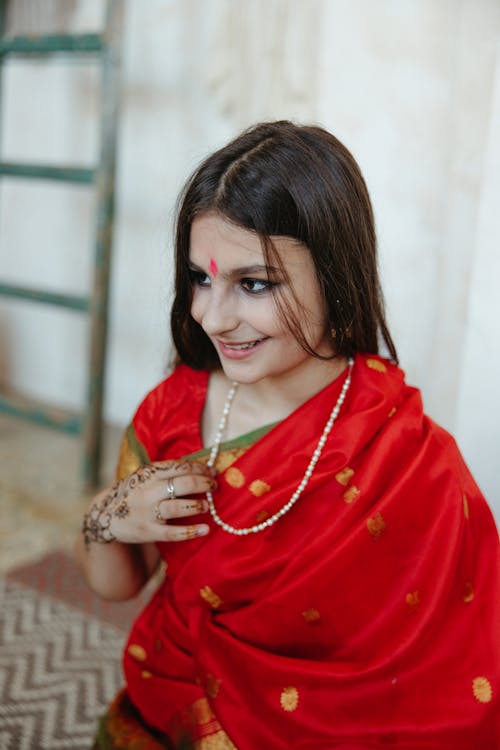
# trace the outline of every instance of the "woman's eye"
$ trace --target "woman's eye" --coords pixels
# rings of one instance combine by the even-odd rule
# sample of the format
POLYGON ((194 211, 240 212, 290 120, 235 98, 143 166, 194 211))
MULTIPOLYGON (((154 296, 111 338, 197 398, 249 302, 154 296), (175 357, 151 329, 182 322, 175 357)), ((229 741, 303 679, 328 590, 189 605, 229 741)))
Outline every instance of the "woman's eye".
POLYGON ((203 272, 197 271, 190 269, 189 274, 190 280, 192 284, 198 286, 202 287, 206 287, 210 286, 211 282, 209 276, 203 272))
POLYGON ((247 278, 243 278, 240 283, 243 288, 249 293, 253 294, 257 294, 261 293, 268 292, 275 286, 275 283, 268 280, 247 278))

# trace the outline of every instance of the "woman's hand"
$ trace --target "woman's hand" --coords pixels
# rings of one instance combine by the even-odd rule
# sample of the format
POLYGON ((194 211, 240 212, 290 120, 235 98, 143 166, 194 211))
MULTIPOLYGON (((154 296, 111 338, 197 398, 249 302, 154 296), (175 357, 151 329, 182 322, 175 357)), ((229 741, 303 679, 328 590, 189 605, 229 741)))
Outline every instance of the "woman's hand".
POLYGON ((216 488, 216 483, 205 465, 197 462, 186 462, 165 461, 142 467, 129 476, 113 484, 94 498, 84 518, 82 530, 86 548, 93 542, 108 543, 116 540, 125 543, 137 543, 181 541, 204 535, 210 530, 207 524, 169 525, 168 520, 193 516, 208 511, 207 501, 193 496, 216 488))

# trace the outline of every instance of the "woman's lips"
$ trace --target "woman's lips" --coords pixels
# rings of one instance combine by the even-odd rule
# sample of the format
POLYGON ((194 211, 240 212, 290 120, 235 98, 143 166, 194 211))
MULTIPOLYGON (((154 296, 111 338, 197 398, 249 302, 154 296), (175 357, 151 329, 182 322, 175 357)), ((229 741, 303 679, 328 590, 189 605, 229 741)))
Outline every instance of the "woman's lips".
POLYGON ((243 359, 249 356, 267 340, 267 338, 264 338, 245 342, 225 342, 217 339, 217 343, 219 351, 222 355, 230 359, 243 359))

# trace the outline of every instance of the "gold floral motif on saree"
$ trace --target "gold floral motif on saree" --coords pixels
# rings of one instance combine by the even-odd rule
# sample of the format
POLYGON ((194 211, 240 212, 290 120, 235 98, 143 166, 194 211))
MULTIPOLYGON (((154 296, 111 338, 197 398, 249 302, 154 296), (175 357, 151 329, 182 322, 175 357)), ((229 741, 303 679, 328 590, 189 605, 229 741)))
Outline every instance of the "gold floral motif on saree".
POLYGON ((213 609, 217 609, 222 603, 222 599, 207 585, 200 590, 200 595, 213 609))
POLYGON ((471 582, 466 582, 464 587, 463 594, 463 600, 466 604, 467 603, 471 602, 474 598, 474 590, 471 582))
POLYGON ((235 467, 231 467, 225 471, 224 476, 226 481, 231 487, 236 488, 240 488, 244 486, 245 482, 245 477, 239 469, 235 467))
POLYGON ((302 616, 306 622, 311 624, 313 623, 317 623, 321 618, 320 612, 315 608, 309 608, 303 612, 302 611, 302 616))
POLYGON ((379 360, 371 358, 366 359, 366 364, 369 368, 382 373, 387 373, 387 368, 385 364, 379 360))
POLYGON ((412 610, 417 610, 420 605, 420 595, 418 590, 413 591, 413 592, 406 594, 405 600, 408 607, 412 610))
MULTIPOLYGON (((222 473, 234 463, 238 458, 244 454, 246 449, 242 448, 235 448, 231 449, 227 449, 219 454, 218 455, 215 462, 215 468, 218 474, 222 473)), ((208 454, 207 459, 208 461, 208 454)))
POLYGON ((356 486, 352 485, 343 493, 343 498, 346 503, 350 504, 356 500, 359 496, 361 494, 359 489, 356 486))
POLYGON ((141 645, 137 644, 130 644, 127 650, 129 655, 137 661, 145 661, 147 658, 147 653, 145 649, 141 645))
POLYGON ((337 482, 344 486, 347 486, 354 475, 354 470, 347 466, 343 469, 334 475, 337 482))
POLYGON ((262 480, 258 479, 251 482, 249 486, 249 490, 254 496, 259 497, 269 492, 271 488, 269 484, 262 480))
POLYGON ((474 679, 472 683, 472 687, 474 696, 477 701, 481 703, 489 703, 492 699, 492 689, 490 681, 484 676, 481 676, 474 679))
POLYGON ((385 532, 386 528, 386 524, 380 512, 377 512, 374 516, 366 521, 366 525, 370 533, 374 538, 378 538, 385 532))
POLYGON ((296 687, 290 686, 283 689, 280 698, 280 704, 284 711, 288 712, 292 712, 296 710, 299 702, 299 693, 296 687))

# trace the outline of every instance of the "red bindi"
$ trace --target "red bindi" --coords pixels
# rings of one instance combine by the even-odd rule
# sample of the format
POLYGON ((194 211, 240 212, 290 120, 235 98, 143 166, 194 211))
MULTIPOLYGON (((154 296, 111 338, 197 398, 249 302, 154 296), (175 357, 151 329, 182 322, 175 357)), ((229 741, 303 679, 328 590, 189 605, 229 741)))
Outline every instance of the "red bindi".
POLYGON ((216 261, 212 258, 210 258, 209 265, 209 270, 211 274, 214 278, 217 276, 218 271, 218 267, 216 261))

